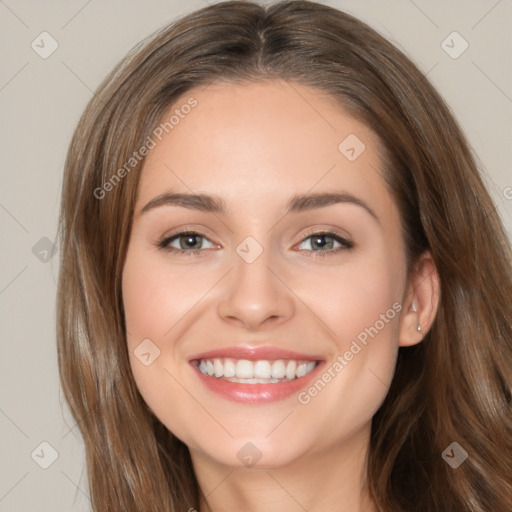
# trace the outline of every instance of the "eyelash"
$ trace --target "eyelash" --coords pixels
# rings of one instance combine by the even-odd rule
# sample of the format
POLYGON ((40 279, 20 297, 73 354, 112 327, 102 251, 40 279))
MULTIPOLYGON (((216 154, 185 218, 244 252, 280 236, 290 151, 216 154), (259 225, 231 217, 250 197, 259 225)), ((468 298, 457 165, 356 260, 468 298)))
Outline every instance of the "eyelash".
MULTIPOLYGON (((355 245, 332 231, 320 231, 313 231, 306 233, 306 236, 301 240, 300 244, 315 235, 318 236, 325 236, 333 239, 341 245, 339 248, 326 251, 317 251, 302 249, 297 251, 300 253, 315 258, 322 258, 335 255, 343 251, 352 249, 355 245), (314 252, 314 256, 310 255, 314 252)), ((207 237, 195 231, 182 231, 174 234, 169 237, 165 237, 158 242, 159 249, 175 254, 189 256, 202 256, 205 250, 204 249, 196 250, 192 250, 178 249, 173 247, 169 247, 169 243, 183 236, 190 235, 196 235, 202 238, 209 240, 207 237)))

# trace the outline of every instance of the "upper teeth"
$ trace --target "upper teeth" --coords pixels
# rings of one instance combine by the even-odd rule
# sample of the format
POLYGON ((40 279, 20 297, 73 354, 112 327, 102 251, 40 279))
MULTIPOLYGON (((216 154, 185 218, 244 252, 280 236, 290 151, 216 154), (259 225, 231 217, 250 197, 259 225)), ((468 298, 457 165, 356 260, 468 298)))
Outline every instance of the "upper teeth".
POLYGON ((219 377, 245 379, 284 379, 291 380, 302 377, 312 371, 316 365, 316 361, 278 360, 273 361, 265 360, 252 361, 243 359, 238 360, 229 358, 215 358, 213 359, 201 359, 199 365, 199 369, 203 374, 220 378, 219 377))

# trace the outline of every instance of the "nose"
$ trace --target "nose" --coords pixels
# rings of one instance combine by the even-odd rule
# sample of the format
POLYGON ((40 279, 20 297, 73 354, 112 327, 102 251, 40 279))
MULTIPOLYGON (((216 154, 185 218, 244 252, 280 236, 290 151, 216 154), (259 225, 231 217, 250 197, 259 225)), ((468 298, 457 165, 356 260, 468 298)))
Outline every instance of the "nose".
POLYGON ((224 290, 218 302, 218 314, 224 321, 241 326, 252 331, 264 328, 268 326, 276 326, 290 319, 294 315, 295 307, 293 292, 288 288, 283 279, 279 276, 279 272, 272 268, 268 251, 264 251, 253 263, 248 263, 235 254, 235 268, 227 277, 224 290))

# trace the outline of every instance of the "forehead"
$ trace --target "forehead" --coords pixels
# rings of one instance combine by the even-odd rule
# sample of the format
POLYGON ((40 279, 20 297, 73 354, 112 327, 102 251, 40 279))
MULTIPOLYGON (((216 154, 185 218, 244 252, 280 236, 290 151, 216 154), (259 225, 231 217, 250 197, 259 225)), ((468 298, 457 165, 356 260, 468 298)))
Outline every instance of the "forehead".
POLYGON ((328 189, 344 189, 351 193, 367 197, 376 196, 390 201, 382 175, 382 167, 379 156, 380 142, 372 130, 346 113, 332 98, 322 91, 303 85, 281 81, 235 84, 218 83, 191 90, 175 102, 162 118, 161 140, 155 139, 156 144, 146 158, 141 178, 139 194, 141 201, 170 189, 181 192, 208 192, 222 196, 228 204, 237 203, 242 207, 251 208, 258 199, 280 203, 284 196, 328 189), (196 103, 192 109, 182 106, 196 103))

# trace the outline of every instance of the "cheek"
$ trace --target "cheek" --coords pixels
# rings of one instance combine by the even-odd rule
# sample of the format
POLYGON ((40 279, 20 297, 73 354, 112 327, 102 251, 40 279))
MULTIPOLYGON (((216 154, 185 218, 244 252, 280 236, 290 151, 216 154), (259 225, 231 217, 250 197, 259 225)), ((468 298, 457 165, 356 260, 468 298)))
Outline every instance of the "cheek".
POLYGON ((297 294, 302 297, 308 297, 307 303, 317 314, 329 331, 331 340, 329 361, 319 379, 299 396, 299 400, 316 418, 320 418, 334 431, 347 431, 368 422, 385 398, 394 373, 398 346, 399 319, 402 307, 401 303, 405 277, 404 268, 398 259, 382 257, 376 258, 366 258, 347 266, 338 268, 327 275, 315 275, 314 282, 303 282, 301 290, 297 294), (342 414, 332 414, 341 408, 342 414))
POLYGON ((299 397, 299 401, 317 418, 334 431, 341 432, 351 431, 369 422, 385 398, 394 373, 398 348, 398 337, 402 295, 405 282, 405 274, 399 258, 395 260, 383 257, 348 266, 346 270, 341 269, 323 281, 325 294, 315 294, 318 310, 322 312, 322 320, 330 328, 333 341, 333 351, 330 360, 319 379, 299 397), (341 414, 332 414, 337 410, 341 414))
POLYGON ((191 275, 189 269, 162 264, 161 258, 154 258, 148 255, 138 254, 136 248, 132 253, 128 253, 123 273, 123 300, 129 344, 137 343, 146 338, 155 339, 161 339, 169 336, 169 332, 180 319, 184 318, 192 306, 205 291, 205 283, 191 275))
POLYGON ((173 363, 176 358, 176 346, 170 342, 172 333, 168 333, 179 319, 184 317, 193 299, 197 300, 198 292, 193 289, 194 282, 183 272, 173 272, 137 247, 132 247, 128 252, 123 272, 122 285, 129 357, 133 376, 138 389, 149 408, 170 427, 175 422, 170 422, 168 417, 169 404, 173 404, 171 409, 186 410, 187 397, 173 378, 175 371, 173 363), (188 286, 182 286, 186 279, 188 286))
POLYGON ((308 273, 308 279, 303 278, 305 274, 290 274, 287 281, 298 296, 302 298, 328 331, 323 338, 333 339, 338 352, 347 350, 351 340, 355 339, 361 334, 360 339, 364 341, 365 335, 369 329, 376 336, 375 329, 386 338, 396 338, 399 317, 397 309, 401 309, 400 303, 402 299, 405 282, 405 272, 399 259, 387 257, 381 253, 380 257, 356 257, 345 265, 333 266, 320 272, 308 273))
POLYGON ((170 322, 173 312, 169 310, 162 292, 165 288, 163 276, 153 267, 138 264, 132 260, 127 259, 123 276, 123 301, 129 338, 132 342, 141 337, 155 337, 165 329, 166 319, 170 322))
POLYGON ((189 369, 183 351, 182 334, 186 335, 188 330, 208 321, 204 316, 207 299, 206 295, 218 279, 218 274, 211 270, 204 271, 195 270, 193 265, 170 265, 162 254, 148 251, 147 244, 135 239, 135 243, 129 248, 123 270, 122 289, 130 363, 137 386, 147 404, 157 414, 168 409, 168 404, 173 403, 176 408, 184 407, 190 398, 178 383, 187 382, 189 369), (150 356, 140 357, 148 352, 150 356))
POLYGON ((358 337, 364 341, 364 333, 371 329, 375 337, 374 327, 379 331, 388 331, 387 327, 395 315, 387 314, 388 310, 394 311, 391 306, 401 297, 398 289, 390 274, 389 269, 384 269, 379 266, 361 268, 359 272, 355 270, 344 276, 340 291, 332 299, 332 303, 337 303, 335 308, 330 308, 330 321, 334 326, 334 330, 342 335, 340 341, 344 342, 347 338, 354 339, 358 337))

